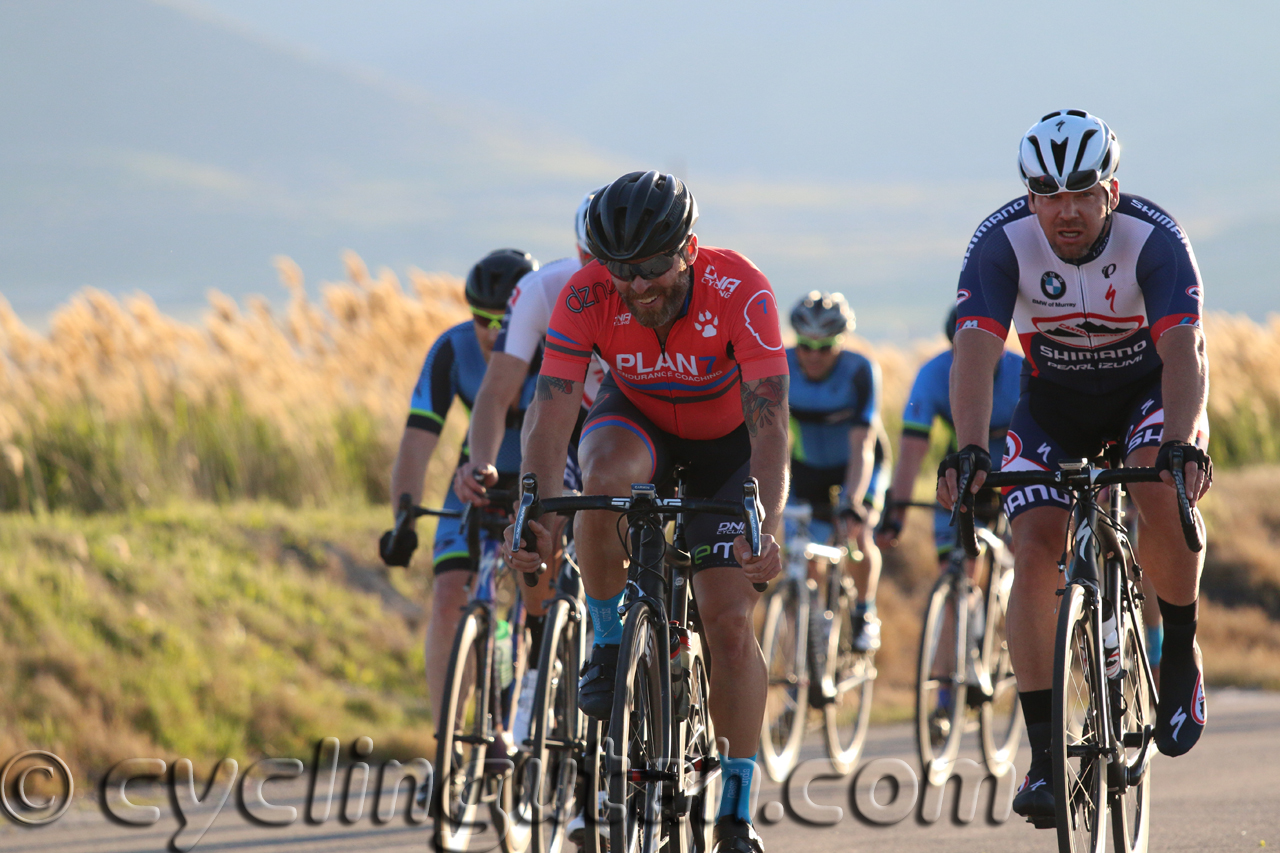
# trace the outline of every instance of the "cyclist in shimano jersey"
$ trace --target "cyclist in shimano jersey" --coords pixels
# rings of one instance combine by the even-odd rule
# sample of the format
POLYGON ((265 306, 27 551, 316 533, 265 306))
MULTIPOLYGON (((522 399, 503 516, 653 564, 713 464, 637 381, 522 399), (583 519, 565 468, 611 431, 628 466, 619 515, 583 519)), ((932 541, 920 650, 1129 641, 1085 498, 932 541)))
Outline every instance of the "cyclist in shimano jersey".
POLYGON ((855 318, 843 295, 813 291, 796 304, 790 319, 797 336, 797 346, 786 351, 790 375, 789 403, 791 419, 791 487, 788 503, 807 503, 812 509, 811 537, 816 541, 830 541, 832 521, 837 523, 841 539, 864 556, 851 567, 859 595, 853 615, 853 647, 860 652, 880 647, 880 622, 876 616, 875 599, 882 558, 872 536, 885 495, 884 450, 878 439, 884 433, 880 415, 881 377, 878 364, 861 354, 843 349, 844 335, 855 327, 855 318), (839 490, 838 506, 833 508, 831 490, 839 490))
MULTIPOLYGON (((1028 194, 1007 203, 981 223, 965 255, 958 289, 959 319, 950 390, 960 450, 940 468, 938 498, 948 507, 958 498, 957 465, 963 455, 977 468, 972 489, 977 490, 991 466, 986 444, 990 424, 992 376, 1012 320, 1017 325, 1026 355, 1021 395, 1006 438, 1005 470, 1055 470, 1062 459, 1098 456, 1105 440, 1123 442, 1127 465, 1160 467, 1165 484, 1134 484, 1130 490, 1139 511, 1139 557, 1157 592, 1165 626, 1155 738, 1161 753, 1183 755, 1199 738, 1206 722, 1201 657, 1195 638, 1199 577, 1204 557, 1188 549, 1181 534, 1169 466, 1171 448, 1184 452, 1187 497, 1194 505, 1210 487, 1212 467, 1206 453, 1207 366, 1200 321, 1203 284, 1186 233, 1171 216, 1147 199, 1121 194, 1114 175, 1120 148, 1108 125, 1086 112, 1071 110, 1049 114, 1028 131, 1020 145, 1019 166, 1028 194)), ((1003 505, 1012 522, 1016 571, 1008 615, 1009 642, 1033 755, 1028 774, 1014 802, 1014 810, 1027 817, 1052 817, 1051 689, 1058 560, 1068 514, 1065 494, 1029 486, 1007 492, 1003 505)))
MULTIPOLYGON (((921 465, 928 452, 931 431, 934 423, 941 419, 951 435, 950 450, 955 451, 955 429, 952 419, 949 387, 954 351, 953 346, 932 358, 921 367, 915 379, 904 411, 898 458, 889 489, 889 507, 876 537, 883 547, 896 548, 903 526, 906 507, 898 505, 912 500, 913 487, 921 465)), ((988 448, 993 460, 1002 456, 1006 432, 1019 396, 1020 374, 1023 358, 1006 349, 997 363, 993 388, 993 403, 988 448)), ((940 509, 934 512, 934 537, 940 564, 945 564, 945 558, 955 544, 955 531, 950 522, 950 513, 940 509)), ((953 305, 943 324, 949 343, 954 344, 957 310, 953 305)))
MULTIPOLYGON (((684 465, 687 495, 740 500, 742 482, 750 475, 758 478, 769 531, 776 533, 786 490, 788 373, 776 303, 768 281, 754 265, 734 251, 700 246, 693 230, 698 207, 685 185, 669 174, 635 172, 622 176, 592 198, 587 221, 587 246, 600 263, 588 265, 571 278, 552 316, 526 447, 525 470, 535 472, 549 495, 556 494, 592 351, 601 353, 610 369, 582 430, 580 453, 586 494, 630 495, 631 483, 667 481, 675 464, 684 465)), ((694 514, 686 530, 695 565, 694 590, 710 658, 710 704, 717 735, 727 739, 724 794, 714 832, 716 851, 740 853, 762 850, 751 823, 750 788, 766 690, 766 672, 752 626, 757 594, 751 584, 775 577, 781 567, 777 542, 766 532, 762 554, 752 557, 740 524, 694 514)), ((580 707, 596 719, 610 716, 622 624, 617 609, 626 580, 625 555, 612 513, 582 512, 575 517, 575 539, 597 640, 580 681, 580 707)), ((549 557, 551 541, 547 528, 537 524, 538 553, 508 550, 508 560, 519 571, 537 570, 549 557)))
MULTIPOLYGON (((470 409, 480 388, 498 334, 501 316, 510 294, 519 279, 539 267, 530 254, 514 249, 500 249, 489 254, 475 265, 466 279, 465 296, 474 317, 443 332, 429 351, 412 397, 409 415, 391 475, 391 493, 393 510, 401 494, 409 493, 415 504, 421 501, 425 474, 451 405, 456 398, 470 409)), ((458 519, 440 518, 436 530, 433 558, 434 577, 431 614, 426 637, 425 666, 434 719, 438 721, 448 664, 461 611, 467 603, 471 564, 465 538, 458 519)), ((524 368, 521 394, 495 456, 496 468, 506 488, 513 488, 520 469, 520 421, 534 394, 536 368, 524 368)), ((400 551, 390 551, 391 537, 389 530, 380 540, 380 555, 388 566, 407 566, 418 543, 415 532, 400 551)), ((444 508, 460 510, 464 505, 451 490, 446 496, 444 508)), ((467 462, 467 448, 463 448, 460 464, 467 462)))

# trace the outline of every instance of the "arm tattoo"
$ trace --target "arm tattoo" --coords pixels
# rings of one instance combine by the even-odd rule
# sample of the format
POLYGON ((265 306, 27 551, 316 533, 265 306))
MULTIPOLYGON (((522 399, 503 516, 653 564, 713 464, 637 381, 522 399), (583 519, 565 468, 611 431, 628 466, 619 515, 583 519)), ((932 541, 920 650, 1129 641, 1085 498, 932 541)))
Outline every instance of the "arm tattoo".
POLYGON ((762 426, 772 425, 785 413, 788 391, 789 375, 783 375, 764 377, 754 382, 741 382, 741 391, 744 419, 752 437, 756 436, 762 426))
POLYGON ((566 395, 572 393, 574 383, 570 380, 544 375, 539 375, 536 385, 537 400, 548 401, 552 399, 553 391, 558 391, 566 395))

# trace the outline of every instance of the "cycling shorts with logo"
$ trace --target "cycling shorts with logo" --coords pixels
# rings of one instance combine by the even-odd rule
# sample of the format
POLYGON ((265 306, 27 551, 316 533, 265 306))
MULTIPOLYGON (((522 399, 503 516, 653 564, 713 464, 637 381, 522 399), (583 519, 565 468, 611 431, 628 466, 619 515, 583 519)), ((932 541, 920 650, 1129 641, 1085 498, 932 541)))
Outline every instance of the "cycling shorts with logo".
MULTIPOLYGON (((659 429, 622 393, 611 372, 603 381, 582 431, 582 441, 586 441, 592 432, 607 427, 626 429, 639 437, 646 447, 650 466, 648 481, 657 484, 660 491, 669 492, 674 482, 672 475, 676 464, 684 466, 685 496, 738 502, 742 501, 742 484, 750 475, 751 446, 747 427, 743 423, 723 437, 712 439, 685 439, 659 429)), ((691 514, 685 531, 696 571, 707 568, 739 565, 732 555, 732 540, 744 532, 744 522, 713 515, 691 514)))
MULTIPOLYGON (((1107 393, 1093 394, 1070 390, 1038 377, 1023 376, 1023 388, 1006 439, 1006 448, 1001 471, 1058 470, 1059 461, 1098 457, 1107 443, 1113 441, 1121 445, 1126 458, 1138 449, 1162 444, 1164 416, 1161 383, 1161 368, 1135 381, 1107 393)), ((1070 506, 1066 492, 1041 486, 1027 486, 1006 490, 1003 507, 1011 520, 1033 507, 1054 506, 1065 510, 1070 506)), ((1208 447, 1208 421, 1201 421, 1196 441, 1199 446, 1208 447)))

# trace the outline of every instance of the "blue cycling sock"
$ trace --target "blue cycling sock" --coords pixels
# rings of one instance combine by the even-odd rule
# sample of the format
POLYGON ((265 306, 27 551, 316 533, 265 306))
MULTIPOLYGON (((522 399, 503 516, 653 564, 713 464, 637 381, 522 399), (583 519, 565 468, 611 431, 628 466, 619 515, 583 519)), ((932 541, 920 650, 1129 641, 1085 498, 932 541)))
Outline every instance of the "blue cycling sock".
POLYGON ((855 617, 859 617, 869 615, 876 616, 876 603, 874 597, 863 601, 859 601, 855 603, 853 614, 855 617))
POLYGON ((937 697, 937 707, 940 708, 950 710, 952 706, 952 691, 950 685, 943 685, 938 688, 937 697))
POLYGON ((1152 667, 1159 666, 1162 658, 1162 651, 1164 632, 1162 623, 1152 626, 1147 626, 1146 631, 1146 639, 1149 662, 1152 667))
POLYGON ((737 758, 723 757, 722 762, 722 783, 723 787, 721 801, 717 819, 731 815, 743 821, 751 823, 751 790, 753 775, 756 765, 755 758, 737 758))
POLYGON ((621 641, 623 630, 623 626, 618 607, 624 593, 620 591, 616 596, 603 600, 593 598, 587 594, 586 601, 594 625, 594 645, 618 645, 621 641))

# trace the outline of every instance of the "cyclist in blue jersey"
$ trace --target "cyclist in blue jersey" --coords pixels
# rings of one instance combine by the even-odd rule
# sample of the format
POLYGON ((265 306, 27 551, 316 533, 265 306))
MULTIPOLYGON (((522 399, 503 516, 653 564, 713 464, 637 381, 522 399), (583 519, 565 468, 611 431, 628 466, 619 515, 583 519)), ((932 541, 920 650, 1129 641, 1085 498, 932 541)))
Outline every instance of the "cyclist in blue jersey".
MULTIPOLYGON (((917 373, 904 411, 898 458, 889 489, 889 507, 877 533, 877 541, 884 547, 896 547, 903 526, 906 507, 898 505, 912 500, 913 488, 922 463, 929 450, 930 433, 935 422, 941 420, 949 430, 952 452, 956 449, 949 390, 954 350, 949 348, 924 364, 917 373)), ((1006 432, 1019 396, 1021 356, 1006 350, 997 363, 994 379, 993 402, 988 448, 993 460, 1002 456, 1006 432)), ((941 562, 953 547, 956 533, 950 522, 950 513, 939 509, 934 514, 934 535, 937 552, 941 562)), ((954 343, 957 309, 953 306, 943 324, 949 343, 954 343)))
MULTIPOLYGON (((434 452, 447 414, 456 398, 470 411, 483 380, 509 295, 521 277, 539 267, 531 255, 513 248, 493 251, 474 266, 467 277, 465 295, 474 317, 445 331, 430 348, 413 394, 408 419, 391 475, 391 493, 393 510, 401 494, 409 493, 415 504, 421 501, 427 467, 434 452)), ((432 607, 425 648, 426 673, 434 720, 439 720, 439 706, 460 613, 467 602, 471 566, 465 537, 457 519, 439 518, 432 555, 434 572, 432 607)), ((524 411, 532 400, 539 365, 529 366, 518 405, 512 409, 495 463, 502 486, 514 488, 521 463, 520 428, 524 411)), ((386 532, 380 543, 380 555, 388 566, 407 566, 417 545, 416 532, 399 551, 390 551, 391 531, 386 532)), ((463 504, 450 489, 444 503, 446 509, 462 510, 463 504)), ((460 463, 466 463, 468 451, 464 445, 460 463)))
MULTIPOLYGON (((1030 128, 1020 144, 1019 166, 1028 194, 1008 202, 981 223, 964 256, 958 290, 959 317, 950 395, 960 449, 939 470, 938 499, 950 507, 958 498, 957 470, 961 456, 975 467, 974 492, 992 467, 987 441, 991 416, 992 376, 1011 323, 1016 323, 1026 356, 1021 395, 1009 429, 1004 459, 1005 470, 1055 470, 1061 460, 1097 456, 1107 440, 1122 442, 1127 465, 1160 467, 1164 484, 1134 484, 1130 491, 1139 512, 1139 559, 1156 590, 1164 628, 1155 742, 1165 755, 1182 755, 1198 741, 1206 720, 1201 658, 1195 639, 1199 579, 1204 557, 1189 550, 1181 534, 1170 468, 1171 449, 1182 449, 1187 499, 1194 505, 1210 487, 1212 468, 1207 453, 1207 366, 1201 322, 1202 282, 1192 249, 1182 227, 1157 205, 1141 197, 1121 194, 1114 176, 1120 152, 1114 132, 1098 118, 1077 109, 1050 113, 1030 128)), ((1031 767, 1012 805, 1016 813, 1045 822, 1055 814, 1050 753, 1053 655, 1058 561, 1068 514, 1066 494, 1031 486, 1008 491, 1003 505, 1012 522, 1016 572, 1007 620, 1009 643, 1032 752, 1031 767)))
POLYGON ((864 355, 843 349, 844 335, 855 327, 855 316, 842 295, 812 291, 797 304, 790 317, 798 344, 786 352, 790 375, 789 403, 791 419, 791 489, 787 503, 808 503, 812 509, 811 535, 815 541, 831 542, 833 521, 837 526, 840 540, 849 544, 851 553, 860 552, 864 557, 851 566, 859 597, 853 615, 853 647, 859 651, 875 650, 880 644, 880 622, 876 616, 875 601, 882 556, 872 536, 887 486, 887 441, 879 440, 884 434, 880 416, 880 368, 864 355), (833 490, 840 495, 833 507, 833 490))

